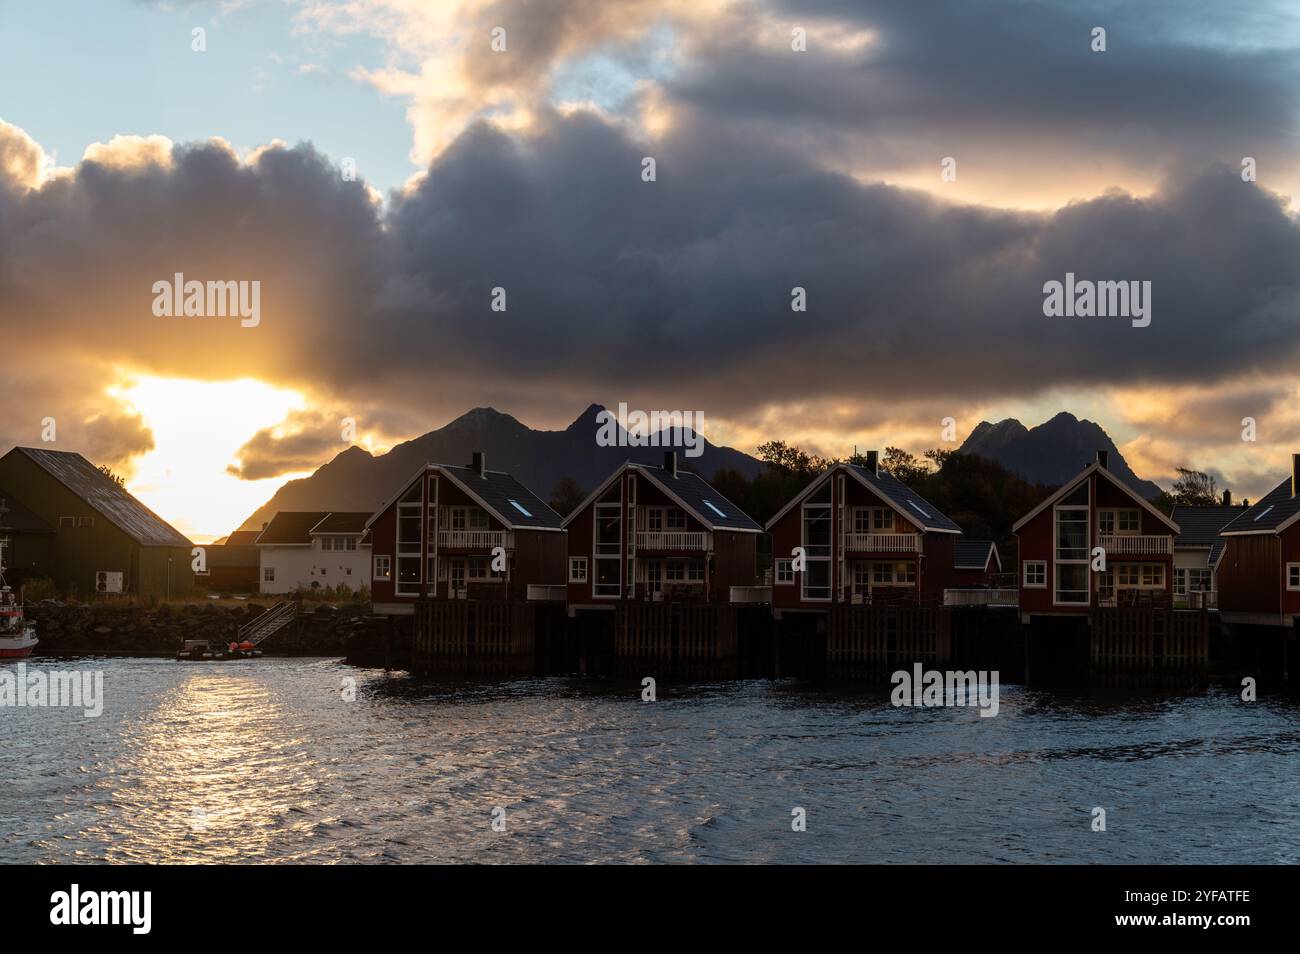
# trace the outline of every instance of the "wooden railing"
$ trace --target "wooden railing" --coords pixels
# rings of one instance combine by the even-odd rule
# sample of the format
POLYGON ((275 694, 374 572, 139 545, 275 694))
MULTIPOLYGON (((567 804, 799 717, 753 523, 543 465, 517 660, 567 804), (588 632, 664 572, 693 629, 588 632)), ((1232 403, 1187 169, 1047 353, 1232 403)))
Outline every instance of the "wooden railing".
POLYGON ((673 531, 638 531, 636 535, 636 545, 639 550, 664 550, 709 551, 712 547, 712 534, 707 532, 673 531))
POLYGON ((1108 557, 1116 555, 1172 555, 1173 537, 1168 535, 1101 535, 1098 543, 1106 552, 1108 557))
POLYGON ((944 606, 1014 606, 1018 605, 1018 589, 1012 588, 1005 589, 944 589, 944 606))
POLYGON ((844 547, 846 551, 861 552, 920 552, 920 534, 900 533, 883 534, 871 533, 846 533, 844 537, 844 547))
POLYGON ((505 531, 459 530, 439 530, 438 535, 438 544, 440 548, 457 549, 490 549, 499 546, 509 549, 514 547, 513 534, 505 531))
POLYGON ((1175 594, 1173 604, 1175 608, 1184 609, 1208 609, 1217 608, 1217 591, 1194 591, 1184 594, 1175 594))
POLYGON ((733 604, 759 604, 770 603, 772 598, 772 588, 768 586, 730 586, 729 602, 733 604))

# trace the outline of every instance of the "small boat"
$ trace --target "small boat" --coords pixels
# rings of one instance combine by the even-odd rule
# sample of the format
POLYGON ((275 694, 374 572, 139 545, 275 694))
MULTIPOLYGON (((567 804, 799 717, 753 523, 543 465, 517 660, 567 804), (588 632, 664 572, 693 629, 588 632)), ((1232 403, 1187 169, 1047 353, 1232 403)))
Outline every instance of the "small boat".
MULTIPOLYGON (((10 587, 0 585, 0 659, 23 658, 31 655, 34 648, 39 643, 34 626, 24 618, 23 604, 15 598, 10 587)), ((4 577, 0 575, 0 582, 4 577)))
MULTIPOLYGON (((0 535, 0 659, 24 658, 30 655, 39 641, 34 626, 24 618, 23 604, 4 581, 4 552, 7 541, 0 535)), ((0 500, 0 523, 9 511, 0 500)))
POLYGON ((233 642, 224 647, 214 647, 208 639, 186 639, 181 650, 177 652, 175 658, 179 661, 225 661, 237 659, 247 659, 260 657, 264 654, 249 642, 239 643, 233 642))

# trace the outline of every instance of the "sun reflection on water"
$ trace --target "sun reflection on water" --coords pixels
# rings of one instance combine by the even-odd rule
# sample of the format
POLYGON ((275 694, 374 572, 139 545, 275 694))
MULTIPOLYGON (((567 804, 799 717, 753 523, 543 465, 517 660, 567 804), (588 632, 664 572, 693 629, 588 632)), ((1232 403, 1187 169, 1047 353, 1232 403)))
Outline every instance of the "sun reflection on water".
POLYGON ((126 839, 119 830, 108 843, 108 861, 131 861, 143 856, 161 862, 246 861, 267 857, 276 838, 308 822, 302 805, 311 802, 316 785, 310 745, 266 684, 225 664, 215 671, 198 671, 163 696, 156 708, 140 716, 140 730, 128 748, 127 760, 110 784, 115 786, 110 799, 119 825, 124 817, 135 831, 126 839))

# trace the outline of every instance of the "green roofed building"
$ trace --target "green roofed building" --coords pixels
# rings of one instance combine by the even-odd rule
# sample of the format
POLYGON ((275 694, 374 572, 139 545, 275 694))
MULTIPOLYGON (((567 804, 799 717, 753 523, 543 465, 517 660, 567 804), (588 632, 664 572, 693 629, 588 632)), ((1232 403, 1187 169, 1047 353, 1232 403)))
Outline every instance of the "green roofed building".
POLYGON ((78 453, 17 446, 0 459, 0 484, 6 495, 54 530, 51 565, 55 585, 65 594, 85 597, 95 593, 119 593, 165 598, 186 593, 192 588, 191 542, 78 453))

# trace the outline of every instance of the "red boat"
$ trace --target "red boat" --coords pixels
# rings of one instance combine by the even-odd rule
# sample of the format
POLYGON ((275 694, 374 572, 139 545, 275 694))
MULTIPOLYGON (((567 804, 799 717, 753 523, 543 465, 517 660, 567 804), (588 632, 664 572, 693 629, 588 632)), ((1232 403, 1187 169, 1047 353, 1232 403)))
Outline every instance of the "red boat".
MULTIPOLYGON (((23 606, 4 581, 4 551, 7 541, 0 536, 0 659, 21 658, 29 656, 38 642, 35 629, 24 617, 23 606)), ((0 521, 7 511, 0 500, 0 521)))

